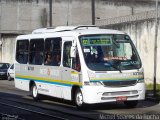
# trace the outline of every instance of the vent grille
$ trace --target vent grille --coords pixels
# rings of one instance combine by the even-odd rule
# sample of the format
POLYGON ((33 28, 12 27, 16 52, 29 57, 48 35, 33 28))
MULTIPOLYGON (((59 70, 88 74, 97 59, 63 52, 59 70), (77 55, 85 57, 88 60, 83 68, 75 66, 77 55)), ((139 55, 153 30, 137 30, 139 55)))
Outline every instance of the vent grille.
POLYGON ((132 90, 134 91, 123 91, 111 92, 107 92, 103 93, 103 96, 121 96, 126 95, 124 96, 129 95, 133 95, 138 94, 138 91, 136 90, 132 90))
POLYGON ((126 81, 122 81, 110 82, 106 82, 106 81, 102 83, 106 86, 111 87, 118 87, 131 86, 136 84, 137 82, 137 80, 128 80, 126 81))

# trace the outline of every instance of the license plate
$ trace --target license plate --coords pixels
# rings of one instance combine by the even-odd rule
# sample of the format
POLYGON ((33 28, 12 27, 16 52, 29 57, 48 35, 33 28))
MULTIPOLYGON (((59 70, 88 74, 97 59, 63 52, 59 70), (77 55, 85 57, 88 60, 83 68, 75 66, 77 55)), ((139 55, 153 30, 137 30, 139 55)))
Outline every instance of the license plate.
POLYGON ((116 101, 126 101, 127 99, 127 97, 125 96, 120 96, 116 98, 116 101))

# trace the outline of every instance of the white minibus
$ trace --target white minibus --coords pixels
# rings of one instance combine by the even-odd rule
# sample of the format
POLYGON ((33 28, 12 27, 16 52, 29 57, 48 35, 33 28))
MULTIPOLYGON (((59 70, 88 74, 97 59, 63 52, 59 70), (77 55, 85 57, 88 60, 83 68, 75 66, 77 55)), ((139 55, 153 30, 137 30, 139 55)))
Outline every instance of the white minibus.
POLYGON ((38 100, 41 95, 46 95, 73 101, 77 107, 81 107, 87 104, 101 103, 122 101, 128 107, 135 107, 139 100, 145 100, 145 91, 144 74, 141 60, 135 47, 130 37, 125 33, 121 31, 115 30, 106 29, 102 29, 98 27, 90 25, 86 25, 84 26, 61 26, 54 28, 45 28, 34 30, 31 34, 25 35, 21 35, 16 38, 15 72, 15 87, 27 91, 31 91, 34 100, 38 100))

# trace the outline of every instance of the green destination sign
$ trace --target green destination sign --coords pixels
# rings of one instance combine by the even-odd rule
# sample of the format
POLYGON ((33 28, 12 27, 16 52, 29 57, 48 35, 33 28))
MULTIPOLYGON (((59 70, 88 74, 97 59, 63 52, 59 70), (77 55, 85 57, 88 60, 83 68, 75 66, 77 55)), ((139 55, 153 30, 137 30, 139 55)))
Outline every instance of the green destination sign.
POLYGON ((106 36, 108 37, 104 36, 105 37, 99 36, 100 37, 97 36, 95 37, 82 37, 81 39, 82 43, 84 46, 93 45, 111 45, 112 41, 111 41, 110 37, 106 36))

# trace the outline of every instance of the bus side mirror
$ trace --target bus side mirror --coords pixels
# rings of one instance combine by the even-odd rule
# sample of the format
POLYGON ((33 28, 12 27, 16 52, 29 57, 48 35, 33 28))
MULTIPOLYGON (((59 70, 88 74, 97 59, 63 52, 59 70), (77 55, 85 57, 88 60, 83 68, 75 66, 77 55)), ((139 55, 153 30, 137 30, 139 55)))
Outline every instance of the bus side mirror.
POLYGON ((75 46, 71 46, 70 55, 70 57, 75 58, 76 56, 76 47, 75 46))

